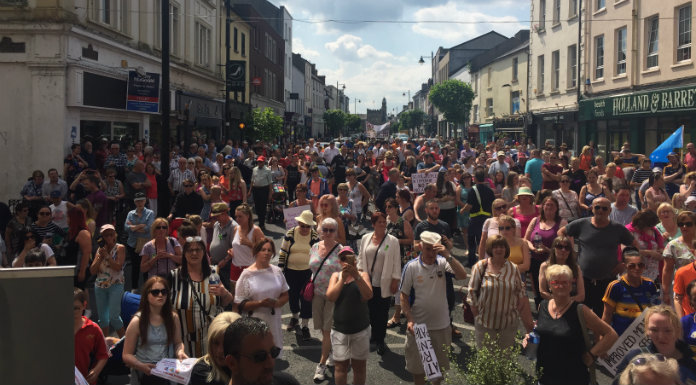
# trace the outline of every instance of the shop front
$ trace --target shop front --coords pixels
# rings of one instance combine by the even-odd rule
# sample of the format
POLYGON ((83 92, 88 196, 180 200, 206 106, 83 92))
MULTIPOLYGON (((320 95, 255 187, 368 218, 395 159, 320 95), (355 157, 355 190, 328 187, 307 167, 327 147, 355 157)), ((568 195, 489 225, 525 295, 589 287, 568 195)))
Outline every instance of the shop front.
MULTIPOLYGON (((554 111, 552 112, 534 113, 532 121, 532 126, 531 131, 536 135, 536 142, 540 147, 549 139, 554 146, 559 146, 563 143, 567 144, 569 149, 578 150, 576 145, 577 141, 577 130, 578 126, 577 111, 554 111)), ((529 135, 534 137, 535 135, 529 135)))
POLYGON ((629 142, 632 152, 647 155, 672 134, 680 126, 684 125, 684 144, 691 142, 696 136, 696 85, 669 88, 598 98, 587 99, 580 101, 580 111, 579 118, 584 142, 594 141, 600 154, 608 155, 613 151, 620 151, 623 143, 629 142))
POLYGON ((177 143, 184 141, 187 146, 193 134, 206 139, 214 139, 219 143, 222 138, 224 121, 224 101, 207 98, 203 96, 181 91, 177 91, 175 101, 177 116, 180 117, 177 129, 177 143))
POLYGON ((495 140, 494 138, 495 132, 495 131, 494 127, 492 123, 487 123, 485 124, 480 124, 479 127, 479 143, 486 144, 495 140))
POLYGON ((496 137, 501 138, 506 138, 505 143, 509 144, 517 142, 520 143, 523 141, 523 137, 526 136, 526 127, 525 118, 522 116, 512 116, 514 117, 496 118, 493 121, 496 137))

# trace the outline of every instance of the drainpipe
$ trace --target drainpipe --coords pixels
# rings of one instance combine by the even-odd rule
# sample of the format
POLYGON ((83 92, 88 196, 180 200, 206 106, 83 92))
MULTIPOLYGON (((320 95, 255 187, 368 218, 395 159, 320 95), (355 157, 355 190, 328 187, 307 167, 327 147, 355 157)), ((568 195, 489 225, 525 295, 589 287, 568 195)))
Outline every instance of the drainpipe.
POLYGON ((637 79, 640 73, 642 66, 642 61, 639 53, 640 29, 640 0, 634 0, 633 5, 631 18, 632 28, 632 43, 631 47, 632 63, 632 68, 630 82, 631 91, 633 91, 638 83, 637 79))

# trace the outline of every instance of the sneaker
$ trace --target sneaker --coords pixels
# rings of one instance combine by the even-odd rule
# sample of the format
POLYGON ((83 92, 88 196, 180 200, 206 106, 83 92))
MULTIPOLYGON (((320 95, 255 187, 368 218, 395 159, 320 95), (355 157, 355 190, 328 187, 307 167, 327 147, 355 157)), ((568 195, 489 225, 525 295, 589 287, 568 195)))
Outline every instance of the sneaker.
POLYGON ((297 326, 299 325, 299 319, 292 317, 287 327, 287 331, 294 331, 297 326))
POLYGON ((329 367, 334 367, 335 365, 334 360, 331 352, 326 362, 326 366, 329 367))
POLYGON ((326 365, 318 364, 315 370, 315 375, 314 373, 313 381, 318 384, 319 383, 323 382, 326 378, 326 373, 327 369, 326 365))
POLYGON ((303 326, 301 330, 302 334, 302 337, 304 341, 310 341, 311 339, 311 334, 309 329, 306 325, 304 328, 303 326))

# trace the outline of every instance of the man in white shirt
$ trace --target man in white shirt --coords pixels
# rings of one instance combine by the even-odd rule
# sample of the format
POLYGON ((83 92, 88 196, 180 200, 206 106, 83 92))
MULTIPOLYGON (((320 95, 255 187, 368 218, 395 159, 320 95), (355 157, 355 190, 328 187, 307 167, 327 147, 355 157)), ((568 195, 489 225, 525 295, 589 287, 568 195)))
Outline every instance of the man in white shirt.
POLYGON ((312 138, 310 138, 309 141, 309 145, 305 148, 305 152, 308 154, 311 154, 312 152, 319 153, 319 151, 315 144, 315 140, 312 138))
POLYGON ((332 161, 335 156, 339 154, 339 150, 335 147, 335 142, 333 142, 333 141, 329 143, 329 147, 323 150, 323 157, 326 163, 327 164, 331 164, 332 161))
POLYGON ((502 171, 506 180, 509 170, 509 166, 507 162, 505 162, 506 156, 505 151, 498 151, 497 156, 497 162, 491 163, 489 170, 489 175, 491 179, 495 180, 495 175, 498 171, 502 171))
POLYGON ((633 215, 634 215, 639 211, 635 207, 629 204, 630 200, 630 191, 627 185, 624 185, 619 187, 616 193, 615 202, 611 204, 611 212, 609 216, 609 220, 625 225, 631 223, 633 215))

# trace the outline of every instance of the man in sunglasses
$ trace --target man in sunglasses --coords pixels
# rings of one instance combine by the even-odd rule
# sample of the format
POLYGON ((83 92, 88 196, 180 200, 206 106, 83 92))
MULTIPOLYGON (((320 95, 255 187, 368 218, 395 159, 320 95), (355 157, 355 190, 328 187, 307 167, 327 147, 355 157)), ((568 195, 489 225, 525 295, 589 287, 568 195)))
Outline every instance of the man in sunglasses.
POLYGON ((186 179, 183 184, 183 188, 184 190, 177 195, 168 217, 167 218, 170 223, 175 218, 184 218, 188 214, 200 214, 203 207, 203 200, 200 194, 196 193, 194 181, 193 179, 186 179))
POLYGON ((594 200, 592 204, 593 216, 576 220, 565 226, 558 231, 558 235, 573 237, 575 243, 579 245, 578 263, 582 271, 586 294, 584 303, 588 306, 601 318, 604 307, 602 299, 609 284, 617 274, 623 272, 625 268, 624 264, 619 262, 617 256, 617 250, 620 245, 632 246, 638 249, 638 243, 630 232, 623 225, 610 221, 611 203, 607 198, 599 197, 594 200))
POLYGON ((275 360, 280 355, 280 348, 274 345, 273 337, 269 327, 264 321, 254 317, 242 317, 228 326, 224 333, 223 348, 226 367, 230 375, 229 385, 299 385, 298 381, 288 373, 274 372, 275 360))

